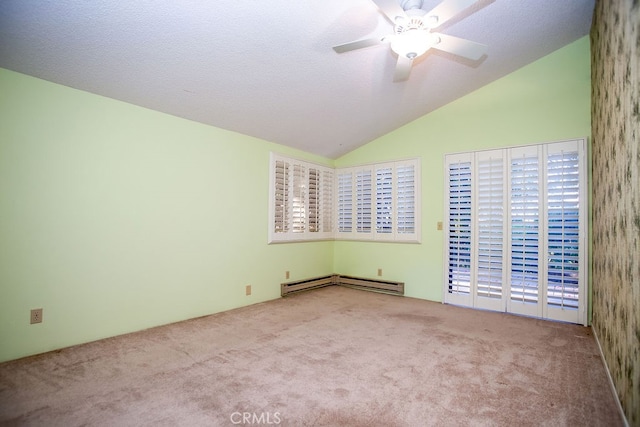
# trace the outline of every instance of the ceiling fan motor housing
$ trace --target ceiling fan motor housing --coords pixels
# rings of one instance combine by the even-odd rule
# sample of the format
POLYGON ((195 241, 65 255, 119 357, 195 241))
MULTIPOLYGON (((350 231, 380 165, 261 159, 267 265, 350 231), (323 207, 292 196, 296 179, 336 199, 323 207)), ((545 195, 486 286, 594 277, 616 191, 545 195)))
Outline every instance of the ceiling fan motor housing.
POLYGON ((403 0, 400 4, 403 10, 407 11, 411 9, 421 9, 423 6, 424 1, 422 0, 403 0))

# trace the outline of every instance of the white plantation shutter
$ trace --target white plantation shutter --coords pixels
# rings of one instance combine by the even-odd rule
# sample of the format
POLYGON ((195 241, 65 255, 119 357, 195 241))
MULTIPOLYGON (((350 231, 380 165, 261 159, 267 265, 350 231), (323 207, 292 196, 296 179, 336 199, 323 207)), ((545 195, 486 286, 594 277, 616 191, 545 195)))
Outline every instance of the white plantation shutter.
POLYGON ((292 205, 291 209, 293 221, 292 226, 292 231, 295 233, 301 233, 305 231, 306 221, 307 194, 306 181, 306 167, 301 164, 293 164, 292 185, 292 205))
POLYGON ((448 272, 446 293, 450 295, 446 302, 456 302, 450 299, 456 295, 464 299, 458 303, 463 303, 470 294, 471 274, 472 216, 472 168, 471 155, 467 156, 448 156, 447 172, 448 194, 446 210, 448 212, 447 219, 447 246, 448 272))
POLYGON ((412 163, 407 164, 400 164, 396 167, 397 197, 396 208, 397 234, 416 234, 416 166, 412 163))
POLYGON ((320 202, 320 229, 324 235, 332 235, 334 230, 333 223, 333 203, 334 197, 333 193, 334 179, 334 174, 333 170, 328 170, 326 169, 321 171, 320 202))
POLYGON ((353 230, 353 173, 349 171, 338 172, 338 181, 337 185, 338 201, 337 205, 338 209, 338 216, 337 220, 338 226, 337 232, 341 233, 351 233, 353 230))
POLYGON ((478 153, 476 174, 477 208, 475 219, 477 232, 476 257, 476 296, 498 301, 498 306, 494 302, 486 301, 476 303, 484 308, 500 307, 499 302, 502 298, 503 273, 504 229, 504 170, 502 150, 478 153))
POLYGON ((445 287, 445 302, 454 303, 545 318, 586 324, 586 212, 586 181, 585 162, 586 142, 585 139, 470 153, 447 155, 445 159, 447 201, 445 205, 446 217, 445 249, 447 272, 445 287))
POLYGON ((418 242, 420 239, 420 212, 419 208, 420 180, 420 172, 418 160, 414 159, 412 160, 393 162, 394 169, 395 191, 394 198, 395 202, 394 233, 394 241, 407 241, 418 242))
POLYGON ((511 182, 512 193, 511 201, 511 300, 525 302, 538 302, 538 260, 539 218, 538 213, 540 192, 538 188, 538 157, 512 159, 511 182))
POLYGON ((523 157, 511 160, 511 299, 520 302, 538 302, 538 233, 539 223, 538 212, 540 204, 540 192, 538 186, 538 157, 523 157))
POLYGON ((269 242, 280 242, 331 238, 333 234, 332 224, 333 220, 333 169, 290 158, 271 153, 271 160, 269 230, 269 242))
POLYGON ((542 312, 538 303, 540 296, 540 221, 542 205, 540 201, 542 190, 540 178, 541 170, 539 163, 541 148, 536 146, 511 149, 510 162, 510 257, 509 298, 508 304, 510 311, 521 314, 536 316, 541 316, 542 312))
POLYGON ((569 151, 550 152, 547 157, 547 247, 548 255, 547 278, 547 303, 550 307, 568 310, 577 310, 579 305, 580 251, 580 189, 579 152, 570 149, 569 151))
POLYGON ((274 183, 272 187, 274 190, 274 194, 272 198, 273 202, 272 208, 275 212, 274 218, 272 224, 274 233, 287 233, 289 230, 289 220, 290 216, 289 205, 289 163, 283 160, 278 160, 275 162, 274 175, 274 183))
POLYGON ((321 172, 315 168, 309 168, 309 180, 308 197, 309 201, 308 206, 308 227, 310 232, 318 232, 320 229, 320 213, 321 205, 320 198, 321 172))
POLYGON ((380 167, 376 169, 376 231, 378 234, 383 233, 393 233, 393 217, 394 213, 393 204, 393 168, 389 167, 380 167))
POLYGON ((373 200, 372 179, 372 173, 371 169, 356 171, 356 232, 361 233, 370 233, 372 230, 372 204, 373 200))

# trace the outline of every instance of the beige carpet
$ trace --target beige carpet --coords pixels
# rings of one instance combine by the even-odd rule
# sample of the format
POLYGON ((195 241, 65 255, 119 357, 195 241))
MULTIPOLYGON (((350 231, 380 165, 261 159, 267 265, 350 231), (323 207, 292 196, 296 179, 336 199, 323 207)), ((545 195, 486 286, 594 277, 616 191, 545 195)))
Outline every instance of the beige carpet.
POLYGON ((104 426, 157 425, 211 426, 226 425, 410 426, 485 425, 611 426, 623 425, 590 328, 454 307, 426 301, 331 286, 240 309, 14 361, 0 364, 0 425, 68 426, 79 425, 104 426))

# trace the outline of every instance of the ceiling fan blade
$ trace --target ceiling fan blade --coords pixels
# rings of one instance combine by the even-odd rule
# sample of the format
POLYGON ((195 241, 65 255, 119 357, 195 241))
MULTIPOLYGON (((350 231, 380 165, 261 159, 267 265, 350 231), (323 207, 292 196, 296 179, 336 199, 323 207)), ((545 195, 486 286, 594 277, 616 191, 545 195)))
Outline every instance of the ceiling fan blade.
POLYGON ((377 45, 385 43, 381 38, 370 38, 368 39, 360 40, 340 45, 334 46, 333 49, 338 53, 343 53, 349 51, 355 50, 377 45))
POLYGON ((403 55, 398 55, 398 59, 394 73, 393 81, 398 82, 403 81, 408 79, 411 71, 413 60, 403 55))
POLYGON ((486 52, 488 46, 478 43, 449 35, 437 33, 436 35, 440 41, 432 46, 434 48, 442 51, 447 52, 475 61, 479 60, 486 52))
POLYGON ((403 8, 402 8, 397 0, 372 0, 391 22, 395 25, 396 17, 405 17, 407 16, 403 8))
POLYGON ((445 0, 426 14, 427 17, 437 17, 437 22, 431 27, 435 28, 440 26, 461 12, 479 1, 480 0, 445 0))

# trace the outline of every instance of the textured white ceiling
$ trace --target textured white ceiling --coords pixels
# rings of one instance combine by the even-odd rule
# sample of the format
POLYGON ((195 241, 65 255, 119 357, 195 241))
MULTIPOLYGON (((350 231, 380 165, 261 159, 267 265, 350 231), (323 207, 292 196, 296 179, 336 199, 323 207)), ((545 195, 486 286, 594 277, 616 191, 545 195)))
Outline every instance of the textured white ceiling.
MULTIPOLYGON (((589 32, 595 0, 483 0, 442 27, 439 31, 488 45, 488 55, 477 64, 435 51, 415 61, 409 81, 393 82, 395 59, 387 45, 338 54, 331 49, 333 45, 391 33, 392 27, 371 0, 266 0, 181 0, 1 0, 0 5, 0 67, 105 96, 300 149, 334 159, 578 39, 589 32)), ((439 0, 425 0, 423 9, 429 10, 439 4, 439 0)))

